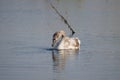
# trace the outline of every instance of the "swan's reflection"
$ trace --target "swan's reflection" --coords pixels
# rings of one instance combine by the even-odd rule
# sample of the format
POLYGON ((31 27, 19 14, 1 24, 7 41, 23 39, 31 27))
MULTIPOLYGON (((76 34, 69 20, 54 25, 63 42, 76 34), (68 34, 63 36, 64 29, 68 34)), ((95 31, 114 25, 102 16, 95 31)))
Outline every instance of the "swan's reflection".
POLYGON ((75 58, 79 53, 79 50, 52 50, 52 55, 53 63, 53 67, 54 71, 59 71, 59 72, 63 70, 64 70, 67 59, 75 58))

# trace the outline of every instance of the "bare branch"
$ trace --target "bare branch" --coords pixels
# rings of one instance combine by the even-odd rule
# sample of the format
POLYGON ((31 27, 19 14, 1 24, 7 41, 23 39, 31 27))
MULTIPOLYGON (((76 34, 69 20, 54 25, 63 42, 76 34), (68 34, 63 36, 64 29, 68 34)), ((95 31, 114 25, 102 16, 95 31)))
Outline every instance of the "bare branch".
POLYGON ((69 24, 68 22, 58 11, 52 4, 51 2, 50 4, 51 6, 55 11, 61 18, 68 27, 72 32, 72 36, 75 32, 69 24))

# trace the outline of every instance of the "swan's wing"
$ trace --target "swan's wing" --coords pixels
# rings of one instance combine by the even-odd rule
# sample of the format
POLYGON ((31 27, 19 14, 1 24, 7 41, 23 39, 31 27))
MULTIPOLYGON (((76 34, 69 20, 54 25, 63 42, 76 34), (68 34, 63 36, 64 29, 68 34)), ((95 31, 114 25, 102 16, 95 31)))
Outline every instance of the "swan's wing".
POLYGON ((79 49, 80 47, 80 40, 78 38, 74 38, 64 37, 60 43, 59 47, 57 48, 62 49, 79 49))
POLYGON ((80 46, 80 40, 77 38, 70 38, 68 37, 64 39, 64 47, 67 48, 74 49, 78 49, 80 46))

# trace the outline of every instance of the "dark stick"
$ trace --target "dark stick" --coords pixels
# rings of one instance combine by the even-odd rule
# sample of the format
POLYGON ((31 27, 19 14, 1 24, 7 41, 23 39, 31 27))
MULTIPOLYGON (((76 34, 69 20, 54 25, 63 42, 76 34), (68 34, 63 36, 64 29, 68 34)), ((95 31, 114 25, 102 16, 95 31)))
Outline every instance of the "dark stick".
POLYGON ((55 11, 61 18, 64 22, 66 25, 67 23, 68 28, 72 31, 72 36, 75 32, 69 24, 68 22, 58 11, 52 4, 50 4, 51 6, 55 11))

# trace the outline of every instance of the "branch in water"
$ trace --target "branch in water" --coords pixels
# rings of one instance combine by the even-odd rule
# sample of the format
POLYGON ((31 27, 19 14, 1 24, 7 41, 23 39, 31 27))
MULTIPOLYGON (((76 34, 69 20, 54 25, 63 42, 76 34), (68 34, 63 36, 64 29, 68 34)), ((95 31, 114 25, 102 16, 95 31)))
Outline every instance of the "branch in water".
POLYGON ((68 28, 72 31, 72 36, 75 32, 69 24, 67 20, 62 16, 54 6, 50 3, 51 6, 55 11, 61 18, 64 22, 66 25, 67 23, 68 28))

